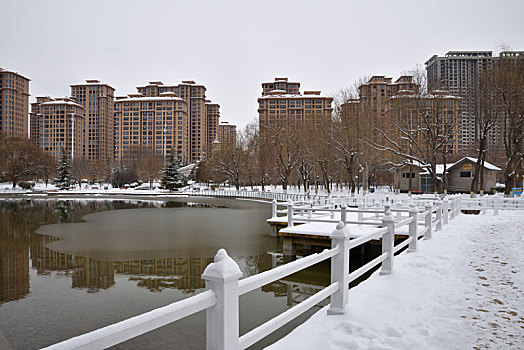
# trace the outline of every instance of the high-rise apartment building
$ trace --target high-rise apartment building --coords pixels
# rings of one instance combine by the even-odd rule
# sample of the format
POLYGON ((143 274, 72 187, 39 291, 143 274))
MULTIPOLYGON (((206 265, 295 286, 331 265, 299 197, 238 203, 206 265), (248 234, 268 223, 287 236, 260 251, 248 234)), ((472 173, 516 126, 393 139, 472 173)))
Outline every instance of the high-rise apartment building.
MULTIPOLYGON (((390 145, 384 138, 383 133, 390 139, 396 141, 400 146, 404 141, 399 133, 400 129, 410 132, 418 131, 423 123, 421 115, 433 116, 440 125, 442 131, 446 130, 448 136, 446 142, 452 154, 456 154, 458 150, 458 123, 460 119, 460 98, 451 95, 447 92, 437 90, 427 94, 420 94, 420 86, 414 82, 412 76, 402 76, 395 81, 384 76, 372 76, 368 82, 359 86, 359 99, 350 99, 343 104, 341 116, 349 126, 353 124, 362 137, 372 137, 376 143, 390 145)), ((418 134, 419 142, 422 135, 418 134)))
MULTIPOLYGON (((396 144, 402 147, 402 151, 409 153, 409 142, 406 138, 406 133, 415 140, 417 145, 423 145, 427 140, 432 138, 428 135, 433 134, 437 142, 443 145, 442 149, 448 156, 448 161, 452 156, 457 154, 459 145, 458 122, 460 118, 460 102, 461 98, 450 95, 447 91, 437 90, 429 94, 419 95, 412 91, 402 90, 395 95, 391 97, 386 103, 385 109, 389 122, 397 127, 393 127, 389 129, 388 137, 396 142, 396 144), (422 129, 426 129, 424 125, 431 125, 431 131, 427 132, 423 135, 422 129), (431 118, 428 124, 423 118, 431 118)), ((418 149, 412 145, 411 148, 418 149)))
POLYGON ((206 115, 206 86, 200 85, 193 81, 184 81, 177 85, 165 85, 160 81, 151 81, 148 86, 137 87, 138 92, 146 96, 158 96, 163 92, 173 92, 179 97, 187 101, 189 110, 190 154, 190 162, 198 161, 207 149, 211 141, 208 142, 208 119, 206 115))
POLYGON ((86 80, 86 84, 75 84, 71 85, 71 95, 74 100, 85 108, 86 137, 84 152, 84 158, 89 161, 101 161, 107 163, 112 162, 114 158, 114 93, 115 89, 109 85, 96 80, 86 80))
MULTIPOLYGON (((458 131, 461 136, 459 140, 459 151, 474 151, 475 147, 475 143, 478 126, 476 121, 477 109, 476 103, 483 73, 484 73, 502 59, 516 61, 524 58, 524 52, 518 51, 509 51, 501 52, 499 57, 493 57, 491 51, 450 51, 442 57, 435 55, 430 58, 426 63, 428 86, 429 90, 439 89, 448 91, 453 95, 461 97, 461 108, 462 112, 459 131, 458 131)), ((498 124, 491 129, 488 140, 489 148, 497 153, 502 147, 502 125, 498 124)))
POLYGON ((212 145, 215 140, 217 140, 220 114, 220 105, 215 103, 211 103, 211 101, 207 100, 205 106, 206 106, 207 128, 207 139, 208 143, 207 147, 206 154, 210 154, 212 150, 212 145))
POLYGON ((29 79, 15 72, 0 68, 0 138, 4 135, 10 137, 28 138, 29 96, 29 79))
POLYGON ((54 100, 54 99, 48 96, 43 96, 39 97, 36 97, 36 102, 31 103, 31 111, 29 115, 30 133, 30 139, 31 143, 37 146, 40 146, 40 138, 41 134, 40 125, 41 120, 42 112, 41 104, 45 102, 50 102, 54 100))
POLYGON ((32 103, 31 120, 31 141, 45 152, 58 161, 64 153, 72 160, 83 157, 85 138, 85 128, 84 107, 69 98, 61 98, 37 97, 37 102, 32 103))
POLYGON ((115 100, 114 128, 115 132, 115 159, 120 160, 124 158, 128 149, 134 146, 140 146, 155 150, 156 153, 164 158, 174 152, 185 163, 189 162, 190 156, 188 104, 184 99, 177 97, 175 92, 159 92, 157 96, 145 96, 141 94, 131 94, 127 97, 119 98, 115 100))
POLYGON ((493 62, 492 51, 449 51, 444 57, 432 56, 426 63, 428 90, 445 90, 456 96, 462 97, 461 104, 462 115, 459 121, 460 127, 458 131, 461 136, 458 141, 459 143, 459 151, 467 152, 474 146, 476 130, 475 117, 476 113, 475 106, 482 72, 489 68, 493 62))
MULTIPOLYGON (((372 126, 385 132, 389 131, 392 123, 388 120, 388 116, 386 112, 386 105, 388 100, 402 91, 418 92, 420 87, 413 81, 412 76, 401 76, 394 83, 391 78, 383 76, 372 76, 367 83, 362 84, 359 88, 360 104, 360 108, 367 108, 372 119, 372 126)), ((378 134, 375 130, 375 140, 377 141, 378 134)))
POLYGON ((306 126, 315 127, 331 119, 333 98, 321 95, 321 91, 306 91, 302 94, 299 89, 301 83, 293 82, 289 82, 287 78, 275 78, 275 82, 262 83, 262 96, 258 98, 259 127, 262 137, 275 128, 300 128, 306 126))
POLYGON ((237 135, 236 130, 236 125, 232 125, 225 121, 224 121, 219 124, 218 131, 218 140, 220 144, 220 149, 233 149, 236 145, 236 139, 237 135))

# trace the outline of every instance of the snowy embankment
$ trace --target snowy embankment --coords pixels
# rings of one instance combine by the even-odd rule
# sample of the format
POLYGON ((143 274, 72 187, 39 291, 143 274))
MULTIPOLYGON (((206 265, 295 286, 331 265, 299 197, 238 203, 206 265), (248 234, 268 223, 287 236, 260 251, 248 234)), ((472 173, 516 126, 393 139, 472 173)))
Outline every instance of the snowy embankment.
POLYGON ((524 254, 524 213, 520 211, 513 212, 501 211, 499 216, 460 215, 442 230, 436 232, 431 240, 420 241, 418 251, 396 256, 393 274, 380 276, 377 271, 367 280, 349 291, 349 303, 346 314, 338 316, 326 314, 326 308, 321 310, 283 339, 269 347, 269 349, 442 349, 524 349, 524 254))

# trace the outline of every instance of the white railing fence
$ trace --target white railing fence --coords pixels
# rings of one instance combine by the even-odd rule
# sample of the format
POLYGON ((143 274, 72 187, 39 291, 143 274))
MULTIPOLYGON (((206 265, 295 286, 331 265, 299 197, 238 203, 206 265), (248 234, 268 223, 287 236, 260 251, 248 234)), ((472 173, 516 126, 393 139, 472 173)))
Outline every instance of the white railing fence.
MULTIPOLYGON (((207 349, 245 349, 270 334, 326 298, 330 298, 328 314, 342 314, 347 312, 349 283, 381 264, 381 274, 391 274, 394 269, 394 254, 406 247, 408 252, 416 251, 418 238, 430 239, 434 231, 438 231, 443 225, 456 216, 459 209, 459 198, 451 198, 449 207, 437 200, 435 205, 429 202, 425 203, 423 209, 411 204, 407 210, 408 218, 395 222, 391 210, 387 208, 380 220, 381 227, 366 235, 350 240, 349 227, 342 222, 338 223, 331 236, 332 248, 280 266, 253 276, 241 279, 242 274, 236 262, 228 256, 224 249, 220 249, 214 258, 214 262, 207 266, 202 276, 206 283, 207 291, 166 306, 48 347, 47 349, 81 349, 106 348, 120 343, 200 311, 206 310, 206 341, 207 349), (239 297, 258 288, 309 267, 327 259, 331 259, 331 284, 312 296, 265 323, 239 337, 239 297), (382 254, 353 272, 349 273, 349 256, 352 249, 377 238, 382 238, 382 254), (409 237, 395 246, 394 239, 397 229, 408 225, 409 237)), ((340 208, 346 208, 345 204, 340 208)))

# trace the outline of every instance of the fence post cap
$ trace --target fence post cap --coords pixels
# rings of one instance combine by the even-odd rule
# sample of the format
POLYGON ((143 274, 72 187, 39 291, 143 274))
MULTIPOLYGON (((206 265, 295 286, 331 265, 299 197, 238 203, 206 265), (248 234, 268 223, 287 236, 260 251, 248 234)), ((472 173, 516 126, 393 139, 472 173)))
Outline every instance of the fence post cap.
POLYGON ((409 213, 418 212, 418 210, 414 203, 412 203, 414 202, 410 203, 409 213))
POLYGON ((449 202, 449 200, 446 196, 443 200, 445 202, 449 202))
POLYGON ((201 277, 206 280, 227 280, 236 279, 240 278, 243 274, 240 269, 237 263, 227 254, 226 250, 222 248, 217 253, 214 258, 214 262, 210 264, 205 268, 204 272, 201 277))
POLYGON ((348 227, 341 221, 339 221, 336 226, 336 229, 332 232, 331 237, 334 238, 344 238, 346 239, 350 237, 350 232, 348 227))
POLYGON ((272 202, 274 203, 277 203, 277 200, 275 199, 274 198, 272 202))
POLYGON ((394 222, 392 215, 391 216, 391 212, 392 211, 388 210, 385 213, 385 215, 382 220, 382 221, 386 223, 390 223, 394 222))

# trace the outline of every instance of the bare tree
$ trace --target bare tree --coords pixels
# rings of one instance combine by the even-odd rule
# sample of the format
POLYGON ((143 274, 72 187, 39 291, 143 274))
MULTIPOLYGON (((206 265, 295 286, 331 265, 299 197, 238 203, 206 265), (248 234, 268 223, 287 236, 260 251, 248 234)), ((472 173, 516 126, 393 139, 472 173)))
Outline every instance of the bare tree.
MULTIPOLYGON (((435 191, 443 192, 445 178, 441 178, 437 170, 437 163, 441 161, 446 162, 446 157, 453 149, 457 131, 457 114, 452 112, 455 108, 447 109, 447 102, 457 100, 453 97, 441 94, 435 95, 421 95, 417 93, 407 93, 392 97, 392 130, 378 130, 383 137, 383 142, 380 144, 370 139, 366 139, 366 143, 379 150, 386 151, 398 157, 399 165, 414 163, 426 169, 431 177, 435 191), (398 108, 398 106, 409 106, 409 108, 398 108)), ((447 173, 445 164, 443 174, 447 173)))
POLYGON ((272 156, 274 163, 274 171, 279 179, 284 191, 287 191, 289 183, 293 170, 297 168, 300 150, 298 139, 299 135, 299 131, 298 127, 276 126, 264 131, 267 139, 268 150, 272 156))
POLYGON ((43 170, 46 165, 46 159, 48 159, 43 152, 43 151, 26 139, 6 137, 3 137, 0 144, 0 169, 6 179, 12 183, 14 189, 18 182, 32 178, 38 175, 43 170))
POLYGON ((148 181, 151 189, 153 188, 153 181, 158 178, 160 170, 162 169, 163 165, 162 159, 160 157, 157 153, 150 149, 143 149, 144 152, 142 156, 137 162, 137 174, 139 178, 145 181, 148 181))
POLYGON ((501 53, 501 56, 494 66, 494 79, 496 102, 498 108, 500 108, 503 144, 506 155, 506 164, 504 173, 505 187, 505 195, 509 194, 512 187, 518 186, 521 180, 519 174, 523 171, 524 151, 524 57, 520 56, 514 57, 509 54, 501 53))
POLYGON ((88 161, 84 158, 75 158, 71 163, 71 173, 73 178, 80 186, 81 188, 82 179, 84 179, 89 178, 90 174, 90 165, 88 161))
POLYGON ((90 170, 89 175, 91 183, 93 184, 97 182, 102 183, 102 182, 107 180, 110 174, 110 169, 108 164, 101 160, 97 160, 90 163, 90 170))
POLYGON ((249 158, 247 155, 245 141, 241 136, 239 136, 236 143, 227 143, 221 146, 221 149, 213 154, 213 158, 216 170, 221 174, 229 178, 237 190, 240 190, 241 181, 245 173, 249 158))
POLYGON ((477 162, 476 162, 474 175, 472 179, 470 191, 474 193, 484 188, 484 166, 487 157, 488 151, 495 151, 490 148, 490 139, 493 140, 495 129, 500 123, 500 110, 496 105, 496 90, 495 92, 496 73, 493 69, 489 69, 481 75, 475 103, 476 111, 476 116, 475 120, 476 126, 476 134, 475 132, 476 142, 477 162))

